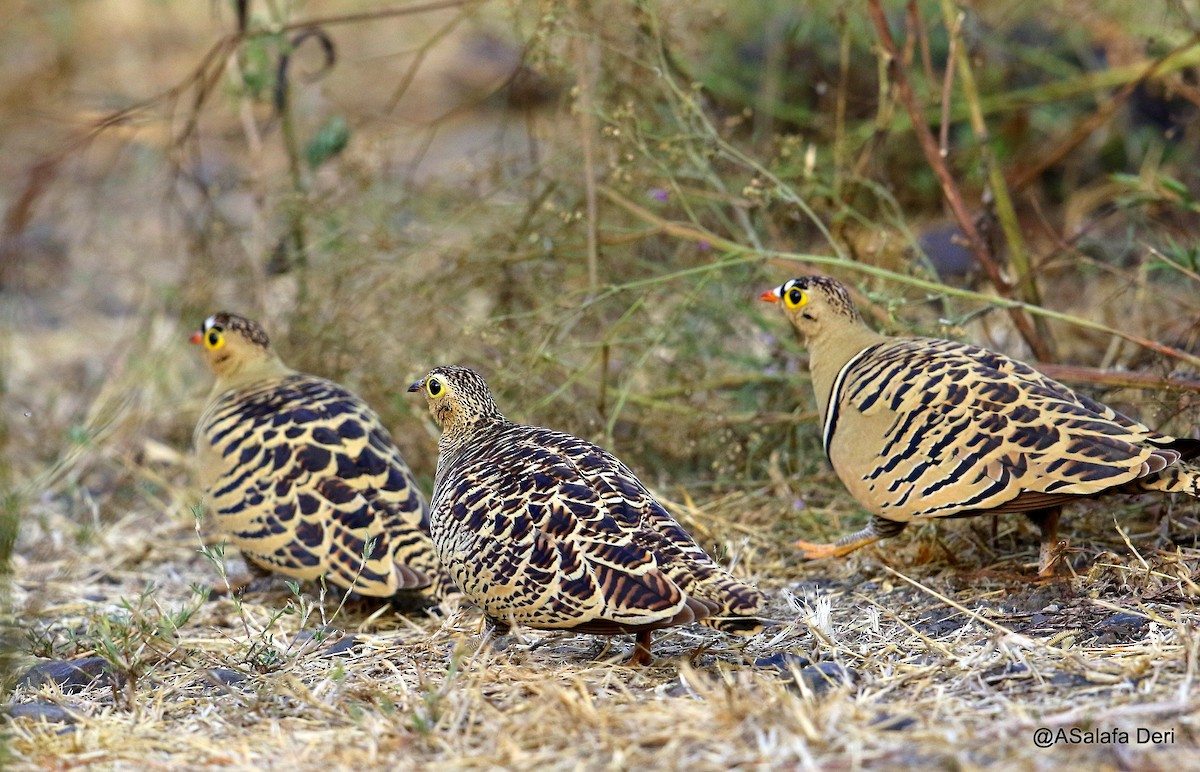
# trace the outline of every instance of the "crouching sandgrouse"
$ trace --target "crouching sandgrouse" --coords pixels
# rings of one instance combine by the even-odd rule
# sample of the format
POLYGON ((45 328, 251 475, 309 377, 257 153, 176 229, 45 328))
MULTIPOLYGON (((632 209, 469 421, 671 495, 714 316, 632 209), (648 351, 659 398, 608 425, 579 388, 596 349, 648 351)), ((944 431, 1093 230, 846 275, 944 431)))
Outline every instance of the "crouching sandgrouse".
POLYGON ((651 630, 697 621, 727 631, 747 633, 759 629, 763 595, 720 568, 655 499, 627 467, 604 449, 566 433, 513 423, 501 414, 483 377, 470 369, 440 366, 409 387, 409 392, 423 392, 435 421, 442 429, 430 518, 431 533, 440 560, 466 598, 480 607, 490 622, 502 631, 513 624, 546 629, 566 629, 604 635, 636 633, 637 643, 631 664, 650 663, 651 630))
POLYGON ((208 318, 190 342, 202 345, 203 358, 216 377, 210 399, 197 424, 194 437, 201 483, 219 531, 253 564, 303 581, 320 579, 362 595, 390 597, 398 591, 427 587, 438 578, 438 566, 428 531, 426 504, 403 458, 377 416, 361 399, 332 381, 291 370, 271 348, 267 334, 258 323, 233 314, 220 313, 208 318))
POLYGON ((908 523, 938 517, 1015 512, 1027 514, 1041 529, 1040 573, 1051 572, 1056 554, 1056 530, 1062 504, 1078 497, 1113 491, 1132 493, 1147 490, 1188 493, 1200 498, 1200 467, 1186 461, 1200 455, 1200 440, 1173 438, 1154 431, 1004 355, 967 344, 932 338, 890 338, 868 329, 843 285, 831 278, 810 276, 791 280, 761 295, 762 301, 779 302, 785 315, 806 338, 813 386, 821 418, 823 447, 837 474, 855 498, 874 515, 867 527, 832 544, 795 543, 809 557, 843 556, 863 546, 899 533, 908 523))

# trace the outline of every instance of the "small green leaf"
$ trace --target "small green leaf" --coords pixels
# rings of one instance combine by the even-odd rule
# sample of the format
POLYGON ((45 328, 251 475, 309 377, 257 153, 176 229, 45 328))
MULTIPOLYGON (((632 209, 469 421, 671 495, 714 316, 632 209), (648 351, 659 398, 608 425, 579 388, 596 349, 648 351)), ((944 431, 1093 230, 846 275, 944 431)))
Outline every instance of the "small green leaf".
POLYGON ((1160 175, 1158 179, 1159 184, 1166 190, 1182 198, 1186 201, 1194 200, 1186 184, 1168 176, 1164 175, 1160 175))
POLYGON ((349 142, 350 132, 343 118, 339 115, 333 115, 318 131, 308 144, 305 150, 305 154, 308 165, 314 169, 342 152, 349 142))

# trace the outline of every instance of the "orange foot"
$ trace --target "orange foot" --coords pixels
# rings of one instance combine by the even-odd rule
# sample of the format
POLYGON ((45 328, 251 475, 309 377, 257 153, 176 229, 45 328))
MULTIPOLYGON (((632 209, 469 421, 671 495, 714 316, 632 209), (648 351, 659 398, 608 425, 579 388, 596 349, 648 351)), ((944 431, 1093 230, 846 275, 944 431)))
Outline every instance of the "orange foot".
POLYGON ((840 551, 837 545, 832 543, 815 543, 802 540, 798 540, 793 543, 793 546, 799 549, 807 559, 816 559, 832 557, 842 557, 845 553, 840 551))
POLYGON ((1058 567, 1062 562, 1068 550, 1068 540, 1058 540, 1053 542, 1047 541, 1042 543, 1040 549, 1038 575, 1042 577, 1049 577, 1054 575, 1058 567))
POLYGON ((870 535, 832 543, 816 543, 800 540, 793 543, 795 547, 801 550, 806 558, 810 559, 831 558, 841 558, 863 547, 880 540, 880 536, 870 535))

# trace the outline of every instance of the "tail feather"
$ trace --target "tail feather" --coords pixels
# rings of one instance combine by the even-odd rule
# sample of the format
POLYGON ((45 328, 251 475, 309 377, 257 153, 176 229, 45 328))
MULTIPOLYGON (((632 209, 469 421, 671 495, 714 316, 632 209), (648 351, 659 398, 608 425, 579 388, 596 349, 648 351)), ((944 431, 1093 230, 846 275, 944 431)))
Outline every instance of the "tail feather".
POLYGON ((757 632, 762 628, 762 621, 756 616, 765 605, 765 598, 759 590, 735 578, 714 561, 665 511, 660 508, 652 515, 652 528, 643 529, 638 535, 641 544, 655 554, 663 571, 691 597, 714 606, 713 614, 697 621, 703 625, 723 631, 747 635, 757 632))
POLYGON ((428 590, 430 596, 438 600, 446 600, 457 597, 463 597, 462 593, 447 571, 439 565, 434 575, 433 580, 428 590))
POLYGON ((758 589, 743 583, 722 570, 718 569, 719 573, 709 577, 693 589, 696 594, 715 602, 720 608, 719 612, 708 618, 700 620, 700 624, 722 631, 743 635, 749 635, 759 632, 763 626, 763 621, 758 615, 765 604, 765 599, 758 589))
POLYGON ((1148 491, 1158 491, 1168 493, 1185 493, 1200 499, 1200 463, 1192 462, 1181 462, 1172 465, 1162 470, 1138 479, 1136 482, 1139 488, 1148 491))
POLYGON ((700 620, 700 624, 720 631, 746 636, 756 634, 762 630, 765 622, 762 618, 755 616, 715 616, 700 620))

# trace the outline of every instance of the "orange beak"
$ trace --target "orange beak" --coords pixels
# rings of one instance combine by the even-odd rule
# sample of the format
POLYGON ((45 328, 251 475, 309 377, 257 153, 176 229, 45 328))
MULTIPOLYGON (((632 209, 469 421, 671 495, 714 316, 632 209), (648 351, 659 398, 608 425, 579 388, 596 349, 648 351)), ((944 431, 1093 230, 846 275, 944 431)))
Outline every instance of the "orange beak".
POLYGON ((779 297, 775 289, 764 291, 759 297, 759 299, 766 302, 775 303, 779 301, 779 297))
POLYGON ((198 344, 202 342, 203 338, 202 332, 196 330, 189 339, 189 343, 194 344, 198 344))

